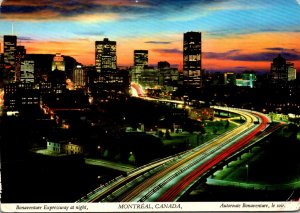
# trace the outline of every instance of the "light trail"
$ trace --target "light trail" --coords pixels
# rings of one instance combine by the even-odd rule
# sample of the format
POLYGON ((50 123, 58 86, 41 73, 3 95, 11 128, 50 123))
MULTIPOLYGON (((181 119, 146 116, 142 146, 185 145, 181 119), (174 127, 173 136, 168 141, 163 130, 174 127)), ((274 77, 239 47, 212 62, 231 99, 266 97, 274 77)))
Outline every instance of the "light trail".
MULTIPOLYGON (((241 110, 229 108, 215 107, 217 109, 223 110, 240 115, 246 119, 244 123, 232 130, 193 149, 161 161, 156 162, 155 164, 147 165, 130 173, 127 177, 118 177, 117 180, 110 182, 100 189, 96 189, 97 193, 91 193, 85 198, 80 199, 78 202, 108 202, 112 201, 125 202, 154 201, 177 201, 187 190, 213 167, 232 156, 234 153, 238 153, 241 149, 247 147, 252 144, 253 138, 258 137, 262 138, 271 133, 276 129, 278 129, 281 124, 264 131, 269 125, 270 119, 262 113, 254 112, 247 110, 241 110)), ((150 100, 149 98, 142 98, 150 100)))
POLYGON ((254 136, 259 132, 266 128, 267 124, 267 120, 268 121, 266 117, 261 117, 262 121, 262 124, 251 133, 228 148, 226 150, 215 156, 202 165, 197 168, 197 169, 190 173, 174 185, 172 187, 156 200, 157 201, 176 201, 178 198, 186 188, 200 176, 210 169, 212 167, 244 146, 251 141, 254 136))
POLYGON ((213 141, 206 146, 200 149, 179 161, 162 171, 154 175, 146 180, 141 184, 135 187, 135 188, 116 200, 121 202, 138 201, 141 197, 141 193, 145 191, 149 191, 154 188, 158 185, 159 186, 163 181, 168 179, 169 175, 181 169, 185 166, 189 164, 196 159, 207 153, 211 154, 210 152, 215 148, 222 148, 218 146, 220 145, 224 146, 228 140, 246 130, 254 126, 253 121, 256 120, 256 117, 250 114, 234 110, 228 110, 234 112, 240 114, 246 118, 246 122, 229 133, 224 135, 223 137, 215 141, 213 141))

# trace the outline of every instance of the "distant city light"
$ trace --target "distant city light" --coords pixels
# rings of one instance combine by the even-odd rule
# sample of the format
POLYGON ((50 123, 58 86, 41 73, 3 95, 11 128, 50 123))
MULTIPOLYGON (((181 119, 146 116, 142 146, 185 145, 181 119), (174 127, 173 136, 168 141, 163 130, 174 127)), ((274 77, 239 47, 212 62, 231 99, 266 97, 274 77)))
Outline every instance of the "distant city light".
POLYGON ((19 114, 19 111, 7 111, 7 116, 15 116, 19 114))
POLYGON ((67 89, 72 90, 74 90, 74 83, 70 80, 72 79, 67 79, 66 82, 67 86, 66 84, 67 89))
POLYGON ((4 90, 0 90, 0 106, 1 108, 4 104, 4 90))
POLYGON ((137 83, 133 82, 131 84, 131 93, 133 97, 139 97, 144 96, 145 93, 144 92, 142 86, 137 83))

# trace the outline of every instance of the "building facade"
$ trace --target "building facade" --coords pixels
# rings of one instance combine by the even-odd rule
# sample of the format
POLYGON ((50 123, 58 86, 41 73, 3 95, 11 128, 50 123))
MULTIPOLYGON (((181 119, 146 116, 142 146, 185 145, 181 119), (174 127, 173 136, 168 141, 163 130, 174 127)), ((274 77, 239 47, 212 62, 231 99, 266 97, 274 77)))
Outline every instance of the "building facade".
POLYGON ((83 152, 83 147, 79 145, 75 144, 73 144, 70 142, 68 143, 67 141, 63 140, 64 141, 51 140, 47 140, 47 150, 48 150, 54 153, 61 154, 73 155, 76 154, 82 154, 83 152))
POLYGON ((7 65, 12 65, 10 66, 15 67, 16 58, 15 57, 16 53, 17 41, 17 36, 11 35, 4 35, 4 63, 7 65))
POLYGON ((183 72, 184 82, 185 86, 189 86, 198 88, 202 87, 202 49, 201 36, 201 32, 186 32, 188 33, 184 33, 183 44, 183 72))
POLYGON ((4 85, 4 108, 6 112, 13 111, 25 112, 25 115, 28 110, 36 111, 36 109, 39 109, 40 103, 40 94, 34 83, 16 82, 15 83, 11 83, 7 84, 4 85))
POLYGON ((134 65, 137 70, 143 70, 145 66, 148 66, 148 50, 134 50, 134 65))
POLYGON ((21 75, 21 65, 25 58, 26 54, 26 50, 24 46, 17 46, 16 51, 15 58, 16 56, 15 69, 15 79, 16 81, 20 81, 21 75))
POLYGON ((21 62, 20 73, 20 81, 27 83, 34 83, 35 79, 34 72, 34 61, 29 60, 25 60, 21 62))
POLYGON ((64 57, 59 53, 57 53, 54 57, 52 63, 52 71, 57 70, 61 71, 65 71, 65 64, 64 57))
POLYGON ((98 73, 105 72, 109 72, 117 69, 117 65, 116 46, 116 41, 111 41, 107 38, 103 38, 105 39, 102 41, 96 41, 95 44, 95 61, 96 69, 98 73))
POLYGON ((86 77, 85 72, 82 66, 83 65, 78 65, 74 68, 73 73, 73 80, 75 88, 83 88, 86 84, 86 77))
POLYGON ((273 59, 273 63, 271 63, 271 79, 272 83, 286 83, 288 80, 288 66, 286 60, 280 54, 275 58, 273 59))
POLYGON ((287 63, 287 67, 288 77, 288 81, 292 81, 296 79, 296 74, 297 76, 296 69, 294 66, 294 63, 288 62, 287 63))

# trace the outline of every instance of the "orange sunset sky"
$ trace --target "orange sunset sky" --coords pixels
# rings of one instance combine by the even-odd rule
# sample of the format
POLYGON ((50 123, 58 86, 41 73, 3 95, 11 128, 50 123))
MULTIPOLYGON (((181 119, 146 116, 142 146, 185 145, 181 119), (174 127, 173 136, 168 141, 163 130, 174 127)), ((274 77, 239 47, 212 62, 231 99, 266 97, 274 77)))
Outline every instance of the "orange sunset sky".
POLYGON ((205 0, 168 0, 164 1, 154 0, 96 0, 86 1, 82 0, 68 1, 41 0, 37 2, 33 0, 7 0, 2 2, 0 21, 0 31, 2 36, 12 34, 12 26, 18 38, 18 45, 24 45, 29 53, 48 53, 52 54, 59 53, 76 58, 78 62, 88 65, 95 63, 95 41, 106 37, 117 42, 117 62, 119 66, 131 66, 133 62, 133 50, 138 49, 149 49, 149 64, 155 65, 159 61, 167 61, 175 66, 180 66, 182 61, 183 32, 198 31, 202 33, 203 68, 209 71, 242 71, 248 69, 262 71, 268 71, 273 58, 280 54, 288 60, 294 62, 296 68, 300 71, 300 50, 299 46, 300 30, 300 8, 298 0, 255 0, 251 1, 241 0, 221 0, 217 1, 205 0))

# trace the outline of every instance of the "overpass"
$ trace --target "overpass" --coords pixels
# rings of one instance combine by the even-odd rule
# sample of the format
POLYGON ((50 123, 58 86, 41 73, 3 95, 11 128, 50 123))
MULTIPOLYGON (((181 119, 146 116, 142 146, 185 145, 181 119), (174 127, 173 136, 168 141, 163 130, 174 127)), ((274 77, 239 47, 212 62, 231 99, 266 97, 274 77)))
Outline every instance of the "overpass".
POLYGON ((81 198, 78 202, 125 202, 176 201, 184 194, 200 179, 209 175, 212 170, 239 152, 251 146, 251 144, 260 140, 274 131, 283 124, 270 126, 270 118, 261 113, 238 109, 232 109, 220 107, 214 107, 220 110, 225 110, 239 115, 246 119, 244 123, 234 129, 219 136, 193 149, 152 163, 144 166, 122 176, 120 176, 108 183, 98 188, 81 198))

